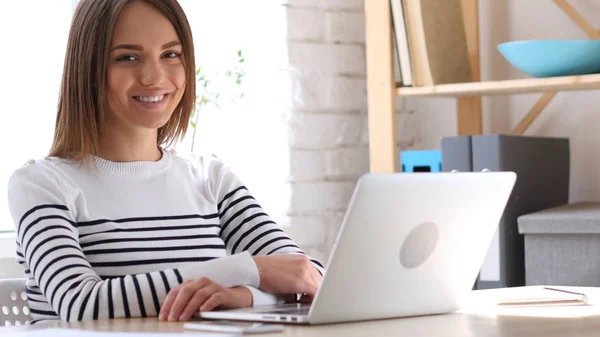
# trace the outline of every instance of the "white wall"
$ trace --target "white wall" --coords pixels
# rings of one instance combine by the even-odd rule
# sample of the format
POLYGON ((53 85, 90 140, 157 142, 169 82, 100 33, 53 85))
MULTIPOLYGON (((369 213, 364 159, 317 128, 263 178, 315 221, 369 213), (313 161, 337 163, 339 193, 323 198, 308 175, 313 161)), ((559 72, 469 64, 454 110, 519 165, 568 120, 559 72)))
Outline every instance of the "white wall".
MULTIPOLYGON (((586 35, 551 1, 493 0, 480 0, 480 24, 482 80, 499 80, 527 77, 510 66, 496 49, 496 44, 516 40, 541 39, 587 39, 586 35)), ((600 135, 597 131, 597 126, 600 122, 600 91, 566 92, 559 93, 525 134, 533 136, 568 137, 571 143, 571 167, 570 202, 600 199, 600 181, 597 176, 600 171, 600 135)), ((412 99, 410 105, 415 105, 419 121, 419 128, 424 148, 440 148, 440 137, 456 135, 455 99, 428 98, 412 99)), ((486 97, 483 100, 485 133, 509 133, 542 94, 528 94, 523 95, 486 97)), ((573 0, 569 2, 598 28, 600 23, 600 2, 592 0, 573 0)))

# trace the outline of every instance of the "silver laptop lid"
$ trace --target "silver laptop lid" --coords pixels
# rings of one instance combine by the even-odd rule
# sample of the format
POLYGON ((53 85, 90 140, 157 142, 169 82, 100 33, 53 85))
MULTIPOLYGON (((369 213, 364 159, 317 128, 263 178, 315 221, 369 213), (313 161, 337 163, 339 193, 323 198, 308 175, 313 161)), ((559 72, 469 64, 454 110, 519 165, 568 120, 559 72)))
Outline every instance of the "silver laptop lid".
POLYGON ((358 182, 328 263, 325 277, 309 313, 308 322, 315 324, 452 312, 458 309, 465 294, 471 290, 516 181, 514 172, 486 172, 482 173, 423 173, 401 174, 365 174, 358 182))

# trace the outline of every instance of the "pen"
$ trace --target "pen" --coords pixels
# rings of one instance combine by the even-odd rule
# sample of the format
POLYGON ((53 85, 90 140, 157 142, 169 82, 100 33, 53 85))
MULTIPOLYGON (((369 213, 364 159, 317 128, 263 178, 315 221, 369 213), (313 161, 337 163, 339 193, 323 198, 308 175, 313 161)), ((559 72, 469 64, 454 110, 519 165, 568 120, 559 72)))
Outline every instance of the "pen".
POLYGON ((576 292, 568 291, 566 290, 549 287, 544 287, 544 289, 554 291, 566 293, 575 295, 579 295, 583 297, 583 301, 587 303, 587 297, 585 294, 576 292))

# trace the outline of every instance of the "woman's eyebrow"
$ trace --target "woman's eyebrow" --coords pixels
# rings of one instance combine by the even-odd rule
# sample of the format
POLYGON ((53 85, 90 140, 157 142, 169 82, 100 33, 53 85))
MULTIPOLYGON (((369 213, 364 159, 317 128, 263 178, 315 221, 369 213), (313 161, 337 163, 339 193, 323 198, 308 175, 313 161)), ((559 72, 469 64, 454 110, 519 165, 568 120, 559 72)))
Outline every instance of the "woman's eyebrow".
MULTIPOLYGON (((143 47, 139 45, 129 44, 122 44, 111 48, 110 51, 111 52, 117 49, 125 49, 132 50, 143 51, 143 47)), ((163 44, 160 49, 165 49, 173 47, 179 45, 181 45, 181 42, 177 40, 163 44)))
POLYGON ((128 44, 120 44, 122 45, 118 45, 110 49, 110 53, 111 52, 118 49, 125 49, 142 51, 143 49, 142 47, 138 45, 128 44))
POLYGON ((170 48, 179 45, 181 45, 181 42, 177 40, 166 43, 167 44, 162 45, 161 49, 165 49, 170 48))

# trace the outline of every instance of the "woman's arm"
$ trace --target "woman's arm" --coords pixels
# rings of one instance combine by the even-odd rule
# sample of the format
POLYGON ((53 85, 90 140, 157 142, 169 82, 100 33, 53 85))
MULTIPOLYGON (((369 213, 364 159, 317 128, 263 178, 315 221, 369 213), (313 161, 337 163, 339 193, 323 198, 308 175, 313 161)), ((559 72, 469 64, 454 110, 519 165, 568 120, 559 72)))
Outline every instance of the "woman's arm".
POLYGON ((225 287, 244 285, 258 288, 259 282, 258 271, 249 253, 243 253, 194 264, 187 267, 159 271, 102 280, 92 269, 79 244, 77 224, 75 218, 77 192, 65 187, 55 168, 44 162, 39 162, 17 170, 11 177, 8 188, 9 206, 17 232, 18 251, 44 296, 61 319, 67 321, 107 318, 149 316, 156 316, 168 292, 185 281, 207 277, 225 287))
MULTIPOLYGON (((254 306, 295 301, 297 294, 305 294, 302 301, 311 301, 318 289, 324 270, 319 262, 308 257, 266 213, 237 177, 220 160, 204 158, 202 170, 206 178, 206 193, 217 206, 221 230, 220 235, 229 254, 251 253, 259 274, 259 287, 245 286, 251 293, 254 306)), ((195 310, 212 310, 213 306, 206 303, 211 303, 209 294, 213 294, 219 298, 211 304, 226 304, 231 302, 232 296, 209 280, 200 280, 196 282, 188 283, 171 292, 161 310, 161 320, 168 316, 174 319, 188 319, 195 310)))
MULTIPOLYGON (((207 171, 209 182, 208 187, 217 204, 221 228, 221 237, 225 243, 227 250, 232 254, 248 252, 254 257, 261 274, 261 289, 271 291, 275 290, 274 283, 263 278, 276 278, 278 282, 282 283, 302 281, 303 278, 314 286, 308 288, 317 291, 313 284, 320 282, 320 277, 324 272, 323 265, 315 259, 308 257, 298 246, 271 218, 262 208, 257 201, 234 173, 228 167, 218 160, 214 159, 210 163, 207 171), (279 265, 281 273, 277 275, 272 274, 273 268, 260 268, 269 266, 279 265), (288 256, 283 259, 283 255, 301 255, 296 257, 288 256), (273 259, 263 258, 268 256, 273 256, 273 259), (301 280, 291 280, 299 276, 301 280), (270 282, 270 286, 262 287, 270 282), (283 268, 287 265, 292 268, 283 268), (286 276, 290 276, 288 281, 286 276)), ((285 287, 276 288, 282 292, 287 284, 280 284, 285 287)), ((277 300, 275 298, 271 298, 270 302, 277 300)), ((264 301, 269 302, 266 297, 264 301)))

